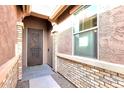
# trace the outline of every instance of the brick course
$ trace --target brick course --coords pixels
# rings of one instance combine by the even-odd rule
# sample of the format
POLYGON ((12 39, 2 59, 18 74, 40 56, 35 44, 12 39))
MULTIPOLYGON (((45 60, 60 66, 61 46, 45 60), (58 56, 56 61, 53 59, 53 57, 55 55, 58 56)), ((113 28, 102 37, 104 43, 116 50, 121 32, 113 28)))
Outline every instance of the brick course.
POLYGON ((119 88, 124 87, 124 75, 120 73, 118 73, 104 69, 97 67, 80 63, 79 63, 72 61, 62 58, 58 57, 58 66, 57 68, 59 73, 61 74, 70 81, 76 86, 82 88, 91 88, 89 87, 93 88, 97 87, 98 89, 98 87, 105 88, 103 87, 110 88, 117 88, 115 87, 119 88))
POLYGON ((15 88, 17 83, 18 77, 18 71, 19 73, 18 65, 18 61, 19 63, 18 57, 15 57, 13 58, 4 64, 3 67, 0 67, 1 70, 0 75, 1 76, 0 79, 0 88, 15 88))

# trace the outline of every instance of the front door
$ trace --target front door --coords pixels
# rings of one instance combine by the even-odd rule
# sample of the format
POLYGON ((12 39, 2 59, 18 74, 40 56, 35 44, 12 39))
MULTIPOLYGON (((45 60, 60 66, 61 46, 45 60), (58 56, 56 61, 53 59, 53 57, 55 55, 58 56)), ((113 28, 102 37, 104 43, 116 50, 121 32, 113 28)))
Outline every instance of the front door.
POLYGON ((30 66, 41 65, 43 62, 43 31, 41 30, 29 28, 28 31, 28 43, 27 47, 28 45, 27 54, 28 58, 27 56, 27 62, 28 66, 30 66))

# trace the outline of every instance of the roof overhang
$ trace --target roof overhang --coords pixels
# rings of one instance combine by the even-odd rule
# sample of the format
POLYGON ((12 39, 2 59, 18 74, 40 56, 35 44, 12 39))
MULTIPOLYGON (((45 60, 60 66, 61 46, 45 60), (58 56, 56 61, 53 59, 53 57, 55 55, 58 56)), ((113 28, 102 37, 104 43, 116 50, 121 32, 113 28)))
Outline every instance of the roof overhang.
POLYGON ((73 14, 80 6, 81 5, 71 5, 69 6, 68 7, 61 15, 59 15, 56 19, 55 21, 54 19, 55 23, 59 24, 60 23, 73 14))
POLYGON ((31 6, 29 5, 22 5, 22 10, 25 16, 26 16, 30 15, 31 11, 31 6))
POLYGON ((54 14, 50 16, 49 19, 51 22, 54 22, 58 24, 63 21, 75 12, 81 5, 62 5, 53 13, 54 14))
POLYGON ((51 22, 57 23, 58 24, 74 13, 81 5, 58 5, 58 7, 54 10, 50 16, 49 16, 42 14, 34 12, 31 11, 31 6, 29 5, 23 5, 22 8, 23 8, 23 12, 24 12, 26 16, 31 15, 39 18, 46 19, 51 22))
POLYGON ((56 19, 70 6, 68 5, 60 5, 59 7, 54 10, 52 14, 49 18, 49 20, 53 21, 54 23, 56 19))

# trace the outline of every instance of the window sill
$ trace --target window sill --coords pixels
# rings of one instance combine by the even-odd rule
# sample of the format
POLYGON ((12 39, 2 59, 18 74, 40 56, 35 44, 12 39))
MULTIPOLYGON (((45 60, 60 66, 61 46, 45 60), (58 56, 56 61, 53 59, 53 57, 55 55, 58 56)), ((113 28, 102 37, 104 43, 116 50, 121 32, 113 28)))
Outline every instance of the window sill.
POLYGON ((78 63, 86 64, 94 66, 108 70, 119 73, 124 74, 124 65, 117 64, 111 63, 104 61, 94 59, 83 57, 76 56, 70 55, 59 53, 56 54, 56 55, 61 58, 63 58, 69 60, 74 61, 78 63))

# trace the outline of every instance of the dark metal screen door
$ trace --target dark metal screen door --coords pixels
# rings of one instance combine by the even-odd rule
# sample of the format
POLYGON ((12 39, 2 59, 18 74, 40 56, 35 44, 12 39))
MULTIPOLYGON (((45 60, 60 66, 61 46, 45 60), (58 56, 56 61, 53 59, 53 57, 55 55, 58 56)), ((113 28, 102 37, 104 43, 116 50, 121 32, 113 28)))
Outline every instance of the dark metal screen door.
POLYGON ((28 31, 28 61, 27 59, 28 66, 41 65, 43 62, 43 31, 42 30, 34 29, 29 28, 28 31))

